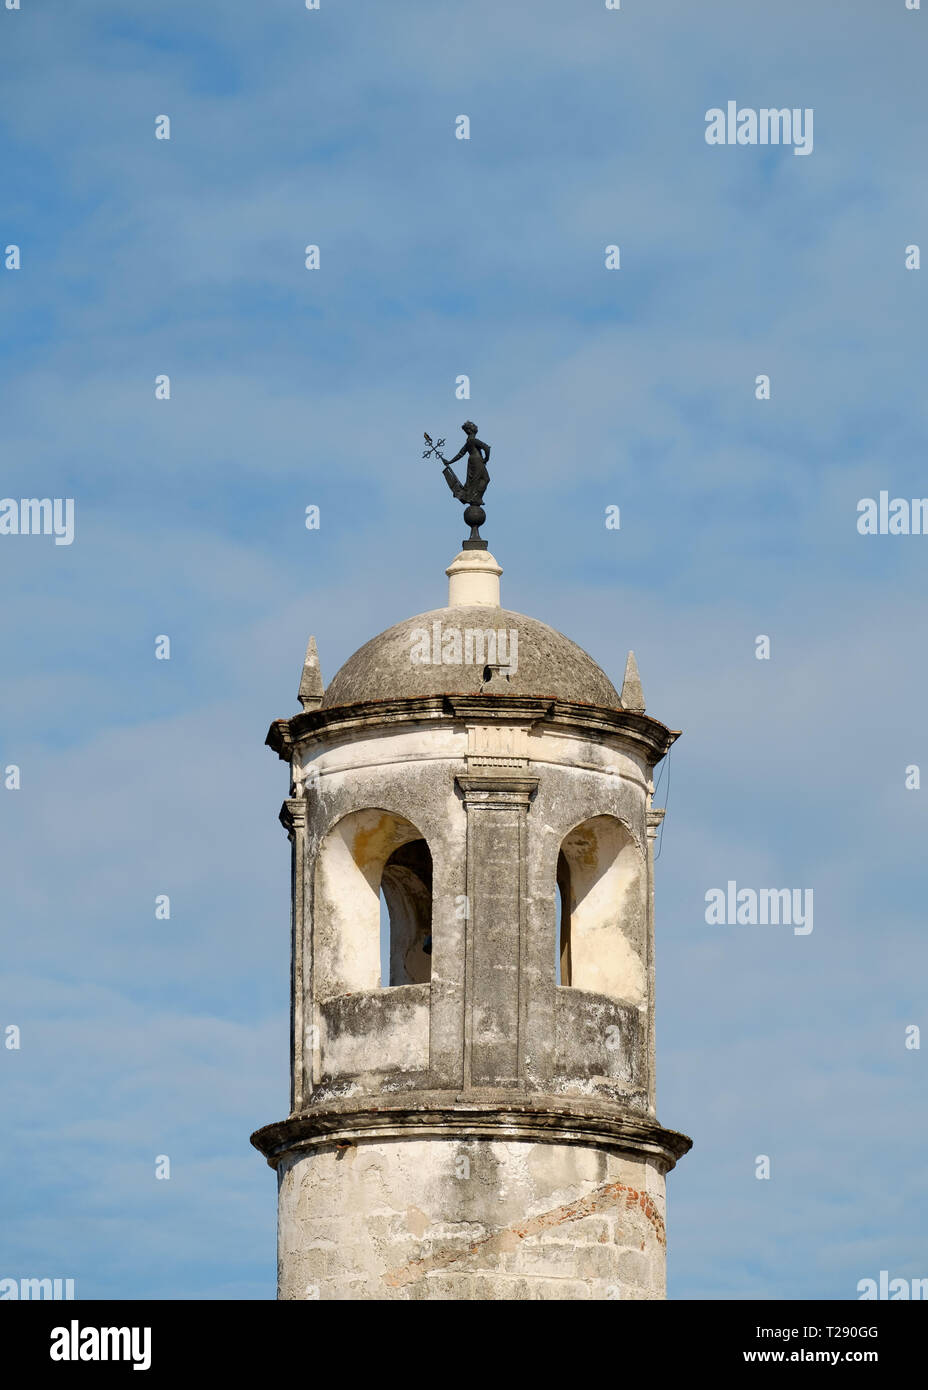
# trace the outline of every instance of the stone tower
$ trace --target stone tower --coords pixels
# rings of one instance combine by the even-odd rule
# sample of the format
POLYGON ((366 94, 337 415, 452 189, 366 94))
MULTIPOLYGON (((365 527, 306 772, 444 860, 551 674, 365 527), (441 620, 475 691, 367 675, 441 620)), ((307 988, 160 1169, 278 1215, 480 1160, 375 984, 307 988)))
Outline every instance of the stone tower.
POLYGON ((621 696, 593 659, 543 622, 500 608, 499 565, 486 550, 469 549, 451 563, 449 604, 392 627, 355 652, 324 690, 314 641, 310 642, 299 693, 303 713, 273 722, 267 742, 291 767, 291 792, 280 813, 292 845, 292 1086, 289 1118, 259 1129, 251 1139, 278 1173, 280 1299, 658 1299, 665 1296, 665 1175, 691 1141, 658 1125, 655 1113, 653 839, 664 812, 651 807, 652 772, 678 735, 645 713, 637 669, 630 653, 621 696), (381 893, 389 914, 389 944, 381 950, 381 893))

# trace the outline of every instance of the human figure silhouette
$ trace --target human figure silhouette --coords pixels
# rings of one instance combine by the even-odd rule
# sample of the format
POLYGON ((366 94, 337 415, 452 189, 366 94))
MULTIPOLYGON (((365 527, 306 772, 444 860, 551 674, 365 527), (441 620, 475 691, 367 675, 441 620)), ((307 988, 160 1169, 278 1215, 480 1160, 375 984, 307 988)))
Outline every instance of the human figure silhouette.
POLYGON ((467 420, 462 427, 467 437, 465 444, 450 461, 439 455, 444 465, 444 475, 455 498, 465 504, 480 506, 490 479, 487 466, 491 448, 477 438, 477 425, 467 420), (467 472, 463 486, 450 466, 463 458, 467 454, 467 472))

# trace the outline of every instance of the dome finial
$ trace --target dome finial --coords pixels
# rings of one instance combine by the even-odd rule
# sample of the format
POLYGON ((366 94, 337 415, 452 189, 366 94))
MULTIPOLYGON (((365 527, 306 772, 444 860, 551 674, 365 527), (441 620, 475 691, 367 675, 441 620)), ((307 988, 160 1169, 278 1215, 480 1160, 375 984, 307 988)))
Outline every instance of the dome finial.
POLYGON ((479 536, 479 527, 486 522, 486 513, 482 505, 483 497, 490 480, 487 466, 491 447, 477 438, 477 424, 468 420, 461 426, 467 437, 464 445, 451 460, 446 460, 440 451, 445 442, 443 438, 434 442, 426 431, 424 437, 427 446, 423 453, 423 458, 437 457, 444 465, 444 477, 455 498, 465 504, 464 521, 471 529, 469 538, 463 541, 463 550, 488 551, 488 543, 479 536), (465 483, 461 483, 451 465, 463 458, 466 453, 468 462, 465 483))

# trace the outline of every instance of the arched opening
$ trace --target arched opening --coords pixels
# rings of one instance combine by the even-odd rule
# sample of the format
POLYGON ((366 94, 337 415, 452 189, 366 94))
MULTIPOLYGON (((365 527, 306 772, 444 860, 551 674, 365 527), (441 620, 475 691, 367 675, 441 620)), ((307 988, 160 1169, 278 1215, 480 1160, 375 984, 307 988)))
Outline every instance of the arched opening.
POLYGON ((316 861, 313 915, 313 975, 316 1000, 381 988, 385 985, 429 983, 431 976, 432 860, 422 833, 406 818, 382 810, 370 809, 345 815, 326 835, 316 861))
POLYGON ((381 883, 381 985, 385 987, 408 984, 428 983, 431 979, 432 927, 432 859, 425 840, 419 839, 404 844, 390 855, 383 868, 381 883))
POLYGON ((562 849, 558 855, 556 877, 558 912, 556 943, 556 984, 561 985, 571 985, 570 935, 570 905, 571 901, 570 872, 567 860, 562 849))
POLYGON ((597 816, 574 828, 564 839, 557 861, 556 879, 560 908, 557 935, 557 984, 604 994, 638 1005, 646 998, 646 875, 643 857, 628 829, 612 816, 597 816))

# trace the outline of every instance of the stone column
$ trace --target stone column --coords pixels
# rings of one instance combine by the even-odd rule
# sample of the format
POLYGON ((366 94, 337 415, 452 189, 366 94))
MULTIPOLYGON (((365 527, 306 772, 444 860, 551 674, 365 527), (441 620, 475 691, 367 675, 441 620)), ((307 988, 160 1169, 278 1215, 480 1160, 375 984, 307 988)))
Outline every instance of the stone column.
POLYGON ((648 960, 647 964, 648 1016, 648 1090, 649 1114, 656 1116, 656 1050, 655 1027, 655 904, 654 881, 654 842, 665 814, 665 809, 652 809, 650 805, 653 785, 649 782, 648 805, 646 816, 647 850, 647 944, 648 960))
POLYGON ((538 780, 530 776, 495 773, 458 777, 468 819, 466 858, 467 925, 465 970, 464 1087, 516 1087, 522 1083, 526 1001, 520 985, 523 974, 527 865, 527 811, 538 780))
POLYGON ((298 1113, 303 1107, 312 1083, 307 1088, 304 1076, 304 1058, 306 1047, 304 1032, 304 1002, 303 979, 304 974, 305 898, 306 798, 301 795, 284 800, 279 817, 287 832, 291 845, 291 1044, 292 1050, 290 1104, 292 1113, 298 1113))

